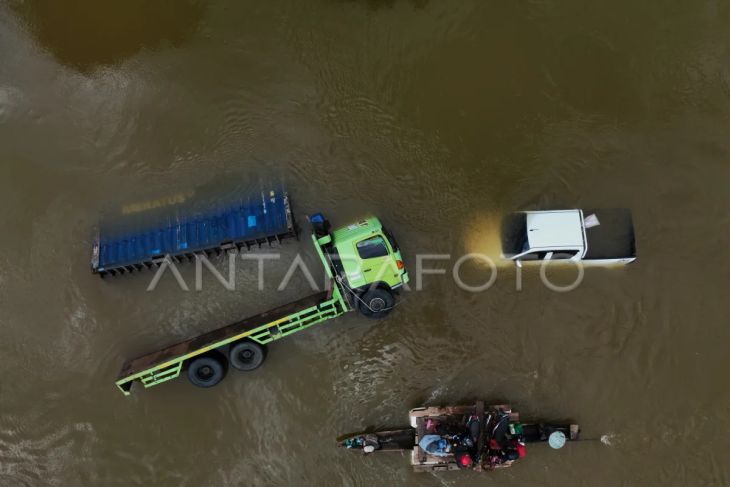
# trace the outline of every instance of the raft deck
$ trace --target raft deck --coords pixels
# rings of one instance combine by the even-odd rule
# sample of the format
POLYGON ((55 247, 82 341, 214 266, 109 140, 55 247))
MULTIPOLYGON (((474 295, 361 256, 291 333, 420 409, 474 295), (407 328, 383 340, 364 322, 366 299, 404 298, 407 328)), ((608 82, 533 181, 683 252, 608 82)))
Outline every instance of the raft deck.
MULTIPOLYGON (((415 444, 411 456, 411 464, 415 472, 430 472, 454 470, 460 470, 453 453, 443 457, 430 454, 420 448, 418 444, 423 436, 427 434, 425 421, 429 418, 445 422, 451 418, 464 416, 476 413, 482 418, 485 410, 483 401, 478 401, 476 405, 418 408, 410 411, 409 415, 412 427, 416 429, 415 444)), ((489 405, 489 410, 501 410, 509 413, 510 422, 520 422, 519 413, 511 411, 510 405, 489 405)), ((480 442, 484 440, 482 432, 485 428, 480 428, 480 442)))

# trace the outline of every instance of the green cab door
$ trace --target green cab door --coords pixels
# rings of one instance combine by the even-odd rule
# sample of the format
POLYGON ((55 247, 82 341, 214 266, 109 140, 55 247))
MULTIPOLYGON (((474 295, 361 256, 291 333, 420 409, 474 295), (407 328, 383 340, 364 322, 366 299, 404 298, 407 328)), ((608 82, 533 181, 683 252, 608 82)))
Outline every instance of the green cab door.
POLYGON ((400 283, 400 275, 389 243, 383 234, 377 233, 355 242, 355 254, 359 261, 357 266, 359 269, 348 270, 348 276, 352 287, 359 287, 381 281, 386 283, 389 287, 393 287, 400 283), (358 275, 363 277, 360 279, 352 279, 358 275))

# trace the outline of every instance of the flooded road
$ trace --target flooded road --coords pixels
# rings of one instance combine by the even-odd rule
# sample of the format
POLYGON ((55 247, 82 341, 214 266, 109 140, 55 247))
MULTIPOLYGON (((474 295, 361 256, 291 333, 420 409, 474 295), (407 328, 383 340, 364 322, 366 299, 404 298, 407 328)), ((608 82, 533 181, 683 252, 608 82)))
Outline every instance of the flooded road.
MULTIPOLYGON (((221 485, 730 485, 730 374, 728 292, 730 231, 730 8, 719 1, 583 3, 397 0, 290 2, 125 2, 123 7, 85 0, 63 9, 48 2, 10 0, 0 4, 0 223, 0 486, 143 485, 174 486, 221 485), (301 275, 283 293, 275 290, 287 267, 273 265, 264 292, 257 292, 251 266, 239 265, 237 291, 226 291, 211 279, 201 291, 182 292, 171 278, 146 293, 151 273, 103 281, 88 271, 91 242, 99 225, 156 204, 174 206, 271 183, 287 184, 305 239, 283 246, 284 260, 301 250, 314 270, 317 258, 308 242, 305 215, 322 210, 337 226, 369 212, 380 216, 397 236, 410 270, 415 271, 416 254, 451 254, 452 260, 429 263, 448 275, 424 275, 423 291, 403 293, 401 304, 387 319, 375 323, 352 313, 271 345, 266 366, 251 375, 234 374, 213 390, 196 389, 182 379, 123 397, 113 383, 124 360, 311 293, 301 275), (588 440, 556 452, 537 445, 514 468, 494 473, 415 474, 401 455, 364 457, 334 448, 335 436, 365 428, 404 425, 411 407, 477 400, 511 403, 526 418, 575 420, 588 440), (569 294, 549 291, 529 269, 518 292, 513 268, 501 266, 495 286, 482 293, 466 293, 449 276, 454 260, 466 252, 496 253, 497 222, 506 210, 556 207, 627 207, 633 210, 639 260, 626 268, 587 270, 584 282, 569 294)), ((463 279, 483 283, 489 271, 465 265, 463 279)))

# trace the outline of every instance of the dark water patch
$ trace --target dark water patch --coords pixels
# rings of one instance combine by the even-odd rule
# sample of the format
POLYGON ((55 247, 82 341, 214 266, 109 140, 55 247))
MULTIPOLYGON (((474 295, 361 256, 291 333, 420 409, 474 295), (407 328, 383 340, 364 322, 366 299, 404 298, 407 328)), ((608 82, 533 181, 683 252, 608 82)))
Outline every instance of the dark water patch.
POLYGON ((178 48, 193 36, 205 12, 205 3, 195 0, 184 0, 149 2, 142 0, 132 0, 121 2, 96 2, 92 0, 82 0, 69 2, 39 1, 14 2, 13 7, 42 46, 49 51, 62 63, 83 72, 87 72, 101 66, 115 65, 145 49, 152 50, 165 46, 178 48))

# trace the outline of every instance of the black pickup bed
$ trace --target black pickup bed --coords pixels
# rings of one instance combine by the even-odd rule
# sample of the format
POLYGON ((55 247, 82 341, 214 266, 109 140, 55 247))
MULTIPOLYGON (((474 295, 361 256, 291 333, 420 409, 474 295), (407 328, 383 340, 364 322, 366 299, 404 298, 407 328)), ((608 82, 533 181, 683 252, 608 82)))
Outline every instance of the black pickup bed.
POLYGON ((588 247, 585 260, 628 258, 636 256, 634 229, 630 209, 583 209, 584 219, 595 214, 601 225, 586 229, 586 235, 588 247))

